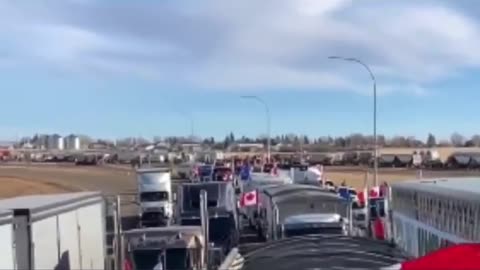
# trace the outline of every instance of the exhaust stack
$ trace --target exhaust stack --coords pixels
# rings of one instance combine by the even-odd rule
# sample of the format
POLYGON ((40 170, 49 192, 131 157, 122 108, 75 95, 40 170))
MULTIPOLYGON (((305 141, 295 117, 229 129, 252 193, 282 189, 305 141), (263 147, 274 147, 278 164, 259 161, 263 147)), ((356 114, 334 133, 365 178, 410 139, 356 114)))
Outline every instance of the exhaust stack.
POLYGON ((205 240, 205 248, 204 252, 205 260, 204 259, 205 265, 209 265, 208 259, 209 255, 209 244, 210 246, 209 239, 209 218, 207 200, 207 191, 201 189, 200 194, 200 211, 201 225, 205 240))

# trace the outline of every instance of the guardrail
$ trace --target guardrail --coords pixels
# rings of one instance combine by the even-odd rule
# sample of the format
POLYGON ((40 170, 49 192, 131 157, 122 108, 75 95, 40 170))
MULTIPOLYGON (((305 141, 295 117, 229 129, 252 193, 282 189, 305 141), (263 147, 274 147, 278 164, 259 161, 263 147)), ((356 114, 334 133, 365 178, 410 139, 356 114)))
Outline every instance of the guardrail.
POLYGON ((218 269, 221 270, 238 270, 242 269, 244 264, 244 260, 243 256, 239 253, 239 249, 237 248, 233 248, 229 253, 218 269))

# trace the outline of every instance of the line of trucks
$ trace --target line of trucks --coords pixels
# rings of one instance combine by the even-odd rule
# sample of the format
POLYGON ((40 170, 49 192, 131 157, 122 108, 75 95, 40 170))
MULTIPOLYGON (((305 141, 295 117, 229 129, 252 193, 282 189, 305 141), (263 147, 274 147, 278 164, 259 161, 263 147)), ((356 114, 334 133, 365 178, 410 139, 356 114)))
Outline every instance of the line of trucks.
POLYGON ((233 181, 215 181, 178 184, 177 191, 173 193, 170 170, 160 168, 139 168, 136 174, 137 185, 136 202, 138 206, 138 222, 136 228, 123 230, 120 196, 110 197, 98 192, 84 192, 49 195, 33 195, 0 200, 0 269, 120 269, 125 270, 238 269, 238 247, 242 228, 241 216, 245 217, 257 231, 259 238, 268 241, 298 235, 315 233, 348 234, 352 232, 352 204, 337 195, 317 186, 294 184, 284 176, 276 178, 259 172, 258 179, 242 183, 240 190, 242 195, 254 190, 258 196, 255 206, 241 207, 233 181))
POLYGON ((0 269, 122 269, 126 270, 143 269, 217 269, 230 250, 238 245, 239 233, 239 222, 235 192, 231 182, 188 183, 179 185, 176 193, 172 193, 172 185, 169 171, 161 168, 138 169, 137 174, 138 193, 137 198, 139 221, 135 229, 122 230, 121 200, 119 196, 112 198, 98 192, 84 192, 47 195, 32 195, 0 200, 0 269))

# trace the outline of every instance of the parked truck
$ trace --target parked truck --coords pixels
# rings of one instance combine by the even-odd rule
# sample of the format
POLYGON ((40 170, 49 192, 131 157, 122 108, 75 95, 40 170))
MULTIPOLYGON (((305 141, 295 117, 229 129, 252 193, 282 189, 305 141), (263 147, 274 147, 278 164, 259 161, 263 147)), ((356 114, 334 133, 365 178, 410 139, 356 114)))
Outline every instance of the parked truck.
POLYGON ((177 206, 176 210, 177 224, 185 226, 197 226, 201 224, 200 207, 200 192, 204 189, 207 193, 207 204, 209 220, 209 243, 213 243, 214 248, 225 254, 232 248, 238 244, 239 234, 239 221, 235 190, 231 182, 206 182, 202 183, 187 183, 179 186, 177 194, 177 206))
POLYGON ((81 192, 52 195, 36 195, 17 197, 9 199, 0 200, 0 210, 5 211, 11 211, 14 225, 13 234, 15 241, 14 248, 7 249, 11 239, 8 235, 8 215, 2 221, 6 221, 0 227, 2 250, 1 248, 2 259, 0 268, 7 269, 105 269, 105 200, 99 192, 81 192), (8 267, 9 250, 13 250, 15 267, 8 267))
POLYGON ((348 234, 349 216, 351 209, 348 202, 338 195, 316 186, 291 184, 293 185, 285 185, 271 186, 266 188, 259 194, 261 206, 259 211, 258 230, 258 234, 260 238, 268 241, 296 235, 309 234, 348 234))
POLYGON ((146 228, 131 230, 123 233, 126 245, 126 252, 124 265, 128 265, 132 269, 137 270, 152 269, 175 270, 180 269, 184 270, 205 269, 205 243, 202 230, 200 226, 167 226, 169 227, 146 228))
POLYGON ((136 170, 137 180, 137 187, 138 195, 137 197, 139 208, 140 227, 146 227, 165 226, 170 224, 173 213, 171 174, 169 169, 163 168, 141 168, 136 170))

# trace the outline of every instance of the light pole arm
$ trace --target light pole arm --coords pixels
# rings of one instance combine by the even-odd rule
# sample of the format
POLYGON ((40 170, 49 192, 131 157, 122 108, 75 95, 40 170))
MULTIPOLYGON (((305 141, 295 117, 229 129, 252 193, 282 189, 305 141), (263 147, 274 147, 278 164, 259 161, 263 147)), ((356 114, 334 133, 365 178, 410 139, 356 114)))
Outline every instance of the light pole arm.
POLYGON ((267 158, 270 162, 271 148, 271 119, 270 110, 268 105, 264 100, 257 96, 242 96, 242 98, 250 99, 254 99, 255 100, 264 106, 266 115, 267 127, 267 158))
POLYGON ((377 127, 377 100, 376 79, 374 75, 369 66, 360 60, 356 58, 347 58, 339 56, 330 56, 329 59, 342 60, 352 62, 359 64, 365 68, 369 74, 373 83, 373 119, 373 123, 374 157, 374 186, 378 186, 378 150, 377 127))

